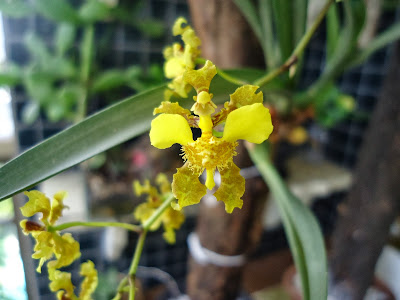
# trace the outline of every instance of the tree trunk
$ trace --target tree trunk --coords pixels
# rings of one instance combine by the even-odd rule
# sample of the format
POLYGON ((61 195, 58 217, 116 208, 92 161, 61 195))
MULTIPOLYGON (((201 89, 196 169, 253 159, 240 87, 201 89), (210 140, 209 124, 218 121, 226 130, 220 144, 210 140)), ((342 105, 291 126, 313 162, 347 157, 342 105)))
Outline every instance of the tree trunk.
POLYGON ((347 202, 340 210, 341 216, 333 236, 333 248, 330 263, 332 274, 330 293, 338 299, 362 299, 367 289, 373 280, 375 264, 388 237, 390 227, 393 222, 400 212, 400 84, 400 47, 397 45, 390 69, 384 84, 382 93, 378 100, 368 131, 365 136, 355 173, 355 181, 349 193, 347 202))
POLYGON ((220 68, 234 68, 246 66, 251 67, 263 67, 264 62, 262 51, 256 38, 242 15, 232 0, 188 0, 191 15, 193 24, 198 35, 202 42, 202 57, 210 60, 220 68))
MULTIPOLYGON (((194 27, 202 42, 202 56, 210 60, 221 68, 231 68, 247 66, 263 66, 263 60, 262 53, 251 30, 233 2, 229 0, 220 1, 216 0, 188 0, 194 27)), ((267 189, 261 177, 260 178, 246 179, 246 191, 242 199, 244 203, 242 209, 235 209, 232 214, 226 213, 222 202, 213 208, 202 201, 196 230, 201 244, 205 248, 223 255, 238 255, 246 253, 255 245, 261 236, 262 228, 260 216, 262 212, 267 189)), ((189 267, 189 273, 187 279, 187 292, 192 300, 231 300, 236 298, 241 289, 241 283, 243 267, 221 267, 209 264, 203 266, 190 258, 189 267)), ((240 167, 246 167, 252 165, 244 147, 240 145, 238 151, 239 155, 235 159, 235 163, 240 167)))
MULTIPOLYGON (((232 214, 226 213, 222 202, 215 206, 208 205, 206 201, 202 201, 196 231, 199 237, 201 245, 205 248, 220 254, 228 256, 246 254, 250 252, 260 239, 263 227, 262 228, 261 217, 267 192, 267 187, 260 177, 246 179, 246 191, 242 198, 244 202, 242 209, 235 209, 232 214)), ((203 265, 198 263, 194 260, 190 258, 189 267, 189 273, 187 279, 188 294, 192 300, 220 300, 224 299, 229 300, 235 299, 241 290, 241 285, 243 266, 239 267, 222 267, 209 264, 203 265)), ((241 144, 237 151, 242 154, 236 158, 236 163, 240 168, 251 166, 251 162, 246 152, 245 147, 241 144)))

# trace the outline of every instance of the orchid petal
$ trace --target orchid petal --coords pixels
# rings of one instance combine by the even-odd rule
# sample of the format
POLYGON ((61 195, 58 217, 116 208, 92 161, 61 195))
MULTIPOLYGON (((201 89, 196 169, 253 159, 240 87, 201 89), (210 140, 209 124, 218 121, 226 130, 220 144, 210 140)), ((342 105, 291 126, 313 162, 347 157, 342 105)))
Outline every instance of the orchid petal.
POLYGON ((192 132, 188 123, 184 117, 180 115, 172 114, 161 114, 154 119, 151 124, 150 137, 151 143, 155 148, 163 149, 171 147, 173 144, 178 143, 182 145, 186 145, 191 142, 193 142, 192 132))
POLYGON ((261 143, 267 139, 273 130, 273 126, 271 120, 271 116, 268 109, 264 107, 262 103, 255 103, 255 104, 243 106, 229 113, 226 122, 222 139, 231 142, 241 139, 257 144, 261 143))

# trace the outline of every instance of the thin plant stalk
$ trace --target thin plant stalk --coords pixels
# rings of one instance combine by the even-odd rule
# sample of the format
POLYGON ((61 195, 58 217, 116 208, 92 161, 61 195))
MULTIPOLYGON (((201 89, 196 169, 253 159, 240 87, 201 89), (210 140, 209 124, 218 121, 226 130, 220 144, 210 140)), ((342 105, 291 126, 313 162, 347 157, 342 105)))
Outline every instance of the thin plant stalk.
POLYGON ((331 4, 335 2, 335 0, 328 0, 325 5, 320 12, 312 25, 306 32, 299 42, 296 47, 291 54, 284 64, 268 73, 264 76, 255 81, 254 80, 254 85, 262 86, 266 84, 295 65, 311 39, 311 38, 319 26, 328 11, 331 4))

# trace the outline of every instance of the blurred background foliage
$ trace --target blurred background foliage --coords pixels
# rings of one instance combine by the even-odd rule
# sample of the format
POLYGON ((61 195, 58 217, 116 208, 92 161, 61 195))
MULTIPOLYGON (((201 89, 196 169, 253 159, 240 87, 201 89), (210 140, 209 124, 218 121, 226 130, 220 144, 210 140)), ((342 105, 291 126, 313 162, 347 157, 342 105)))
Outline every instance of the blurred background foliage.
POLYGON ((161 65, 153 64, 147 71, 138 65, 129 65, 122 69, 103 69, 98 62, 106 52, 112 32, 101 32, 100 24, 106 24, 110 28, 115 24, 121 23, 139 30, 143 35, 156 38, 162 35, 165 30, 163 23, 151 18, 136 18, 131 15, 138 16, 143 5, 143 1, 108 1, 88 0, 74 6, 71 2, 63 0, 57 1, 47 1, 43 0, 31 1, 17 0, 13 1, 1 1, 0 10, 4 15, 16 18, 23 18, 36 13, 53 22, 56 28, 52 43, 50 45, 36 34, 28 33, 25 37, 25 43, 30 55, 30 63, 26 66, 21 66, 8 62, 0 67, 0 86, 13 86, 22 85, 30 98, 23 111, 23 121, 30 125, 39 117, 41 110, 50 122, 66 121, 71 122, 79 121, 85 117, 91 101, 100 94, 105 97, 109 105, 124 95, 142 91, 163 82, 164 78, 161 65), (121 93, 124 88, 125 92, 121 93))

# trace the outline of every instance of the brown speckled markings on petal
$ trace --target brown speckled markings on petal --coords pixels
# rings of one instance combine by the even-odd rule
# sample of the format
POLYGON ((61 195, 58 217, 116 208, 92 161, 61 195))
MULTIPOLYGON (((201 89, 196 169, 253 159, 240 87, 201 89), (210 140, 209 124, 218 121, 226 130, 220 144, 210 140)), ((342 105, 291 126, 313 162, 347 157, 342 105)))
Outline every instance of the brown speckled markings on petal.
POLYGON ((182 167, 177 169, 177 173, 173 177, 172 187, 172 191, 174 195, 178 200, 177 204, 173 205, 174 209, 180 209, 186 206, 195 204, 199 203, 201 199, 206 193, 206 187, 199 182, 198 175, 193 173, 193 171, 189 168, 187 163, 182 167))
POLYGON ((219 169, 221 177, 221 184, 219 188, 214 195, 218 201, 223 201, 225 204, 225 210, 231 214, 235 207, 242 208, 243 204, 243 200, 241 198, 245 191, 245 180, 240 174, 240 169, 232 161, 227 168, 223 169, 219 169))

